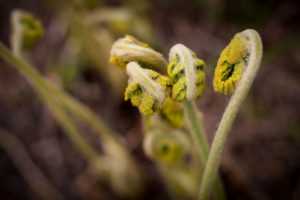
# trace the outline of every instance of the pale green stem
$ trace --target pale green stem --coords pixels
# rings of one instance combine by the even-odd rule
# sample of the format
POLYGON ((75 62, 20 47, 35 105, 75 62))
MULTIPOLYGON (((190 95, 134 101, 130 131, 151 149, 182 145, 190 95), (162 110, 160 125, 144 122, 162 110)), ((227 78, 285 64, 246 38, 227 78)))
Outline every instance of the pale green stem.
POLYGON ((62 105, 57 104, 53 98, 51 98, 49 94, 46 94, 46 91, 42 91, 45 89, 41 87, 41 88, 37 89, 38 93, 43 97, 44 101, 49 107, 52 111, 52 112, 72 141, 80 150, 81 153, 90 161, 92 161, 96 159, 99 155, 86 141, 86 140, 80 133, 76 127, 74 126, 72 122, 72 118, 64 111, 63 112, 64 108, 60 106, 62 105))
POLYGON ((5 59, 13 65, 18 68, 19 71, 25 75, 25 77, 31 77, 30 79, 28 78, 26 79, 35 87, 41 86, 54 96, 55 96, 57 100, 61 101, 61 102, 65 108, 69 109, 71 113, 76 113, 78 117, 80 117, 87 121, 94 129, 99 136, 104 140, 112 140, 118 143, 118 140, 123 140, 115 132, 105 125, 100 118, 93 113, 85 106, 80 103, 68 95, 63 91, 59 88, 54 87, 52 84, 43 78, 31 67, 27 63, 20 59, 15 58, 6 48, 3 44, 0 43, 0 53, 3 57, 5 59))
POLYGON ((185 115, 189 126, 192 133, 193 140, 196 142, 198 150, 202 163, 205 163, 207 159, 209 150, 208 144, 204 134, 197 115, 197 108, 194 102, 188 100, 183 103, 184 107, 185 115))
POLYGON ((18 68, 27 78, 28 81, 35 87, 42 86, 44 89, 47 88, 48 93, 53 95, 54 99, 60 100, 63 104, 63 106, 69 109, 71 113, 76 113, 80 117, 86 120, 94 129, 99 136, 104 140, 113 140, 116 142, 122 138, 118 138, 117 134, 114 132, 102 122, 102 120, 94 114, 86 107, 78 102, 74 99, 68 95, 62 90, 53 86, 53 85, 38 74, 33 68, 29 66, 26 62, 22 61, 25 56, 23 52, 20 50, 22 45, 22 30, 20 25, 18 24, 22 15, 23 11, 18 10, 12 15, 13 33, 11 39, 12 52, 16 57, 20 59, 19 61, 12 56, 8 50, 5 51, 5 47, 1 44, 3 49, 2 50, 3 56, 10 57, 10 61, 14 61, 14 66, 18 68))
POLYGON ((209 199, 210 191, 215 179, 217 171, 225 143, 230 130, 237 115, 241 105, 244 101, 247 95, 256 75, 260 65, 262 56, 262 45, 261 40, 259 35, 256 31, 248 29, 240 33, 249 40, 248 45, 249 56, 247 65, 243 75, 234 93, 231 98, 229 103, 224 113, 220 123, 213 141, 204 172, 202 180, 199 191, 199 200, 205 200, 209 199))
POLYGON ((97 174, 103 177, 107 175, 107 166, 106 161, 104 156, 100 156, 99 154, 86 140, 74 125, 72 122, 72 117, 71 117, 64 111, 63 110, 64 108, 60 105, 56 103, 54 99, 49 96, 45 90, 44 92, 44 88, 40 88, 38 93, 42 96, 45 102, 52 111, 52 112, 56 118, 71 140, 82 154, 89 162, 89 163, 93 168, 93 169, 97 170, 97 174))
MULTIPOLYGON (((185 112, 186 119, 190 128, 191 134, 196 144, 195 145, 198 150, 198 153, 200 157, 201 162, 204 164, 206 163, 208 157, 209 149, 208 143, 202 128, 202 122, 199 122, 199 119, 197 115, 197 108, 194 102, 192 101, 187 101, 183 103, 185 112)), ((214 195, 217 200, 227 199, 226 198, 225 194, 221 180, 218 175, 215 185, 214 190, 214 195)))

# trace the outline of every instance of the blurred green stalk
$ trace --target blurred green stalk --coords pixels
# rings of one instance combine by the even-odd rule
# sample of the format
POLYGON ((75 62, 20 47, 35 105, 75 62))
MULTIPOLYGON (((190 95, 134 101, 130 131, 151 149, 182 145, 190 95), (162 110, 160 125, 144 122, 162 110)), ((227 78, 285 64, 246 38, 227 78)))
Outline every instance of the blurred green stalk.
POLYGON ((101 157, 95 149, 91 147, 72 122, 71 114, 82 119, 92 127, 102 140, 103 143, 107 142, 113 145, 112 150, 107 149, 111 155, 111 156, 115 156, 126 163, 124 163, 128 168, 129 172, 134 183, 134 187, 130 189, 129 193, 134 193, 135 188, 138 192, 141 187, 140 173, 135 161, 130 155, 128 151, 120 142, 121 138, 117 136, 117 134, 104 124, 100 118, 93 113, 86 107, 71 97, 62 90, 56 87, 41 76, 24 60, 15 56, 0 42, 0 56, 19 70, 27 79, 35 89, 47 106, 52 110, 53 114, 81 153, 88 160, 91 165, 101 172, 100 174, 105 173, 110 169, 109 164, 105 163, 107 159, 105 157, 101 157))

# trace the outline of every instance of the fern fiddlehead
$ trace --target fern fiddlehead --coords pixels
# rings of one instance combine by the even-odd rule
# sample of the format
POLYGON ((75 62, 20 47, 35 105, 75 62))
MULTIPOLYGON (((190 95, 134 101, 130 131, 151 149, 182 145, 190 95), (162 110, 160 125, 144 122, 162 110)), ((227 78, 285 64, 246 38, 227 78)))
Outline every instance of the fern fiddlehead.
POLYGON ((250 89, 261 63, 262 55, 262 45, 260 35, 254 30, 248 29, 240 33, 236 34, 230 43, 221 54, 216 70, 214 82, 215 90, 226 94, 229 93, 234 92, 230 100, 221 120, 214 139, 211 148, 200 186, 199 199, 204 200, 209 199, 210 190, 215 178, 216 173, 220 162, 222 152, 228 135, 241 105, 245 99, 250 89))
POLYGON ((152 70, 146 69, 141 68, 140 65, 135 62, 131 62, 126 65, 126 70, 129 77, 129 84, 125 92, 125 100, 130 100, 133 105, 138 107, 141 113, 145 115, 153 115, 161 106, 166 98, 169 94, 171 90, 172 85, 172 81, 168 77, 160 75, 160 74, 152 70))
POLYGON ((234 36, 229 45, 223 50, 218 61, 217 66, 215 70, 215 74, 213 84, 215 91, 225 94, 232 94, 234 91, 238 82, 240 79, 247 63, 247 54, 248 56, 247 44, 248 40, 239 33, 234 36))
POLYGON ((197 55, 185 46, 181 44, 177 44, 172 47, 170 51, 169 58, 170 63, 168 67, 168 73, 170 77, 174 80, 174 83, 172 91, 172 99, 177 100, 175 101, 195 100, 196 98, 200 98, 203 93, 205 86, 205 74, 203 70, 205 66, 205 62, 195 56, 197 55))

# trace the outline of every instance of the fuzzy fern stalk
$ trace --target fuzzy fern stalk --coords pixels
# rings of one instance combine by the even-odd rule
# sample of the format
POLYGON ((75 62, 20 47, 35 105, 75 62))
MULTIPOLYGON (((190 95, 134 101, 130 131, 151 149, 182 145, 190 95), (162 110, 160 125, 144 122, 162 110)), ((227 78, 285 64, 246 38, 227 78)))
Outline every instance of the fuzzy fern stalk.
POLYGON ((170 63, 168 67, 168 75, 172 78, 174 82, 172 90, 172 99, 180 102, 184 102, 184 106, 188 123, 191 127, 193 134, 194 139, 197 143, 201 160, 205 162, 208 152, 208 146, 204 135, 199 125, 196 112, 196 108, 192 101, 200 98, 203 93, 205 86, 205 74, 203 70, 205 66, 205 62, 197 58, 195 53, 182 44, 177 44, 171 48, 169 58, 170 63))
POLYGON ((261 63, 262 55, 262 45, 260 35, 254 30, 249 29, 237 34, 236 34, 230 43, 223 51, 221 54, 215 70, 214 85, 215 91, 226 94, 233 93, 233 94, 220 122, 219 126, 216 132, 209 155, 200 187, 199 196, 199 200, 205 200, 209 199, 211 189, 214 182, 225 143, 230 130, 241 106, 245 99, 250 89, 261 63))
MULTIPOLYGON (((183 105, 185 113, 185 117, 188 125, 191 132, 192 137, 195 142, 195 145, 198 150, 198 153, 203 164, 205 164, 208 156, 209 149, 207 140, 202 127, 202 122, 199 118, 199 112, 194 102, 193 101, 200 98, 204 92, 205 86, 205 76, 204 69, 205 65, 204 61, 198 58, 195 53, 185 46, 181 44, 176 44, 171 48, 169 56, 169 61, 168 72, 169 76, 173 79, 174 83, 172 91, 172 98, 176 101, 183 102, 183 105)), ((216 182, 214 190, 214 194, 216 199, 225 199, 225 196, 222 185, 221 180, 218 178, 216 182)))

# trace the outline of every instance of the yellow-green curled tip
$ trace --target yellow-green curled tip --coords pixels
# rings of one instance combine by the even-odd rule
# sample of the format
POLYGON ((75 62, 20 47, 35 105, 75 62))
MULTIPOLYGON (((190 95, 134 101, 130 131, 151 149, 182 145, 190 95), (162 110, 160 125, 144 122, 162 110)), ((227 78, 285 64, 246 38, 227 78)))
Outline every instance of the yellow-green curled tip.
POLYGON ((127 73, 129 76, 129 84, 125 92, 125 100, 131 100, 131 102, 134 106, 138 107, 141 113, 148 116, 154 115, 155 112, 159 109, 171 92, 172 81, 169 77, 163 76, 156 72, 152 70, 146 69, 141 68, 140 65, 134 62, 130 62, 126 68, 127 73))
POLYGON ((198 58, 195 53, 185 46, 181 44, 177 44, 172 47, 170 51, 169 58, 170 63, 168 67, 168 73, 170 77, 174 80, 174 83, 172 91, 172 99, 179 102, 189 100, 194 100, 201 97, 203 93, 205 86, 205 74, 203 70, 205 66, 205 62, 198 58))
POLYGON ((247 64, 248 48, 247 49, 248 40, 239 33, 233 37, 233 38, 229 44, 222 52, 218 61, 217 66, 215 70, 215 74, 213 84, 215 91, 225 94, 229 94, 233 93, 238 83, 242 76, 244 69, 247 64))

